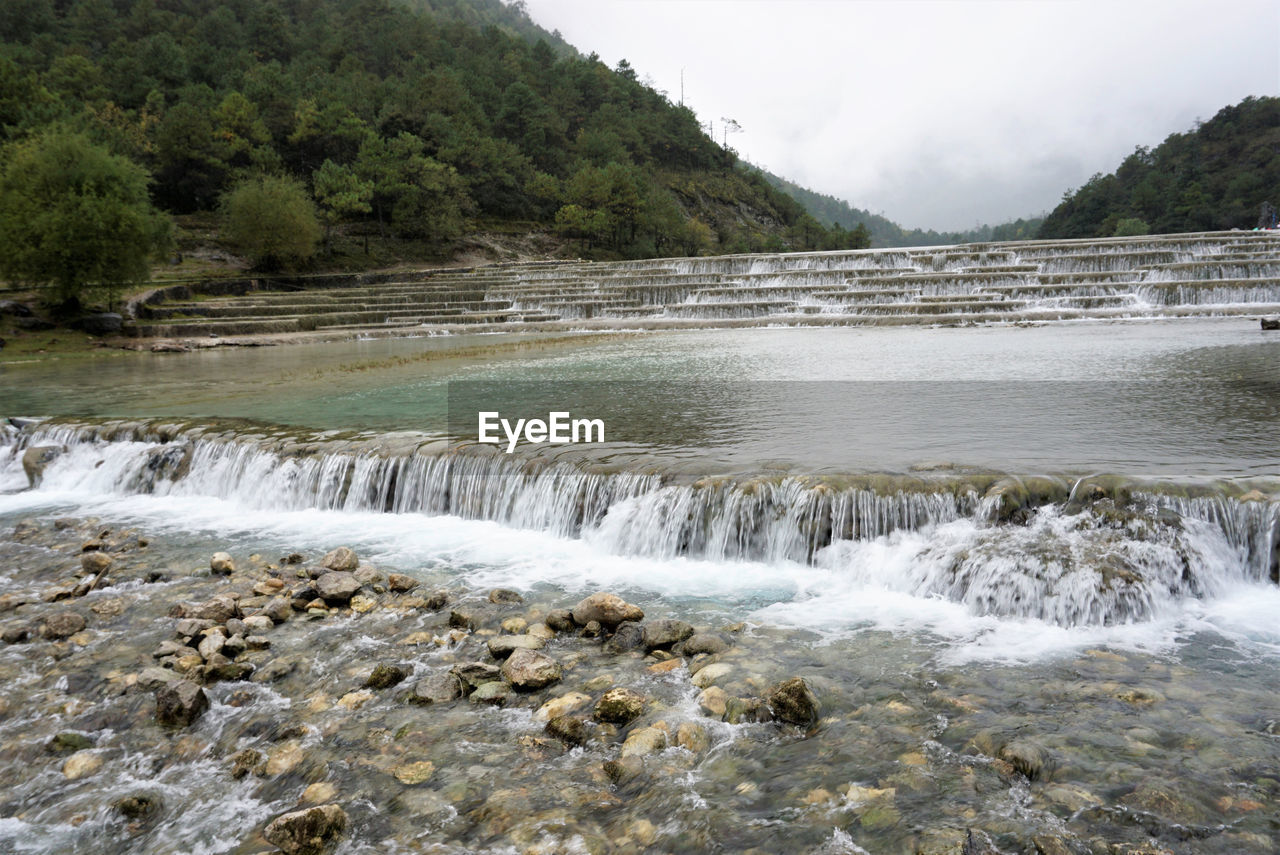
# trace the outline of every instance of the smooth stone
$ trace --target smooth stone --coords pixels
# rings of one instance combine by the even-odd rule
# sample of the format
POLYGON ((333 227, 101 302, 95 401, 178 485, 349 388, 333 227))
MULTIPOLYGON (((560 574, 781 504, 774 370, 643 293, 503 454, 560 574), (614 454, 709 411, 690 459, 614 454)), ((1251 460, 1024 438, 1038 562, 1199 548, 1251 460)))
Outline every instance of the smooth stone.
POLYGON ((1031 780, 1036 780, 1049 777, 1055 766, 1052 756, 1044 746, 1033 740, 1025 738, 1019 738, 1002 747, 997 754, 998 758, 1010 763, 1017 771, 1031 780))
POLYGON ((68 757, 61 767, 61 772, 67 780, 78 780, 95 774, 104 764, 104 758, 95 752, 88 750, 80 750, 68 757))
POLYGON ((570 692, 559 697, 549 700, 537 709, 533 715, 534 721, 547 722, 554 718, 566 715, 589 704, 592 696, 579 692, 570 692))
POLYGON ((403 574, 396 573, 392 573, 387 576, 388 588, 393 593, 407 592, 419 586, 419 582, 411 577, 403 574))
POLYGON ((620 753, 620 757, 643 756, 657 753, 667 748, 668 736, 666 731, 660 728, 652 726, 638 729, 629 734, 622 746, 620 753))
POLYGON ((355 571, 359 566, 359 559, 355 552, 347 547, 338 547, 325 555, 321 560, 320 565, 329 571, 355 571))
POLYGON ((713 686, 706 689, 698 696, 699 707, 708 715, 721 720, 725 714, 729 697, 724 690, 718 687, 713 686))
POLYGON ((415 685, 410 698, 412 702, 423 704, 446 703, 462 697, 463 693, 462 683, 457 675, 449 672, 439 672, 418 681, 415 685))
POLYGON ((113 559, 105 553, 98 551, 83 553, 80 560, 82 570, 86 573, 94 575, 107 571, 113 565, 113 559))
POLYGON ((228 553, 219 551, 213 554, 210 560, 210 568, 212 573, 216 575, 230 575, 234 573, 236 568, 233 558, 228 553))
POLYGON ((502 621, 501 626, 502 631, 511 635, 520 635, 525 634, 528 628, 528 624, 525 619, 518 617, 513 617, 502 621))
POLYGON ((701 654, 716 655, 727 651, 730 646, 728 642, 716 633, 695 633, 683 642, 680 652, 687 656, 693 656, 701 654))
POLYGON ((556 632, 567 632, 572 631, 576 628, 571 611, 567 609, 557 609, 549 612, 546 618, 545 622, 548 628, 556 632))
POLYGON ((488 595, 489 602, 497 604, 519 604, 524 602, 523 597, 515 590, 498 588, 490 591, 488 595))
POLYGON ((713 685, 716 681, 732 672, 733 667, 725 663, 714 663, 704 667, 695 673, 691 679, 693 685, 704 689, 713 685))
POLYGON ((470 702, 503 707, 512 695, 512 688, 502 681, 492 681, 483 684, 474 690, 469 696, 470 702))
POLYGON ((605 649, 612 653, 620 653, 636 649, 644 645, 644 637, 647 630, 642 625, 632 621, 625 621, 618 625, 613 635, 605 644, 605 649))
POLYGON ((379 663, 372 671, 363 684, 363 688, 380 690, 395 686, 408 677, 409 671, 401 666, 384 664, 379 663))
POLYGON ((542 649, 547 644, 543 639, 530 635, 509 635, 491 638, 487 643, 490 655, 497 659, 507 659, 516 649, 535 650, 542 649))
POLYGON ((643 625, 643 643, 646 649, 668 649, 680 642, 694 635, 694 626, 684 621, 673 619, 661 619, 647 622, 643 625))
POLYGON ((676 743, 682 748, 694 754, 701 754, 708 750, 710 746, 709 736, 705 728, 694 722, 686 721, 680 723, 677 729, 676 743))
POLYGON ((468 694, 483 684, 501 679, 501 672, 499 667, 487 663, 477 662, 458 664, 452 667, 449 672, 459 679, 464 693, 468 694))
POLYGON ((408 785, 415 785, 423 783, 431 777, 436 769, 431 761, 415 761, 392 768, 392 774, 402 783, 408 785))
POLYGON ((41 632, 42 636, 48 639, 56 640, 70 637, 83 630, 86 625, 85 617, 75 612, 66 611, 52 615, 45 619, 41 632))
POLYGON ((638 607, 628 603, 616 594, 605 592, 600 592, 584 597, 572 610, 573 621, 580 626, 585 626, 594 621, 611 630, 624 621, 643 622, 644 612, 638 607))
POLYGON ((548 719, 545 730, 548 734, 567 745, 574 746, 580 746, 586 743, 589 738, 590 734, 586 721, 580 717, 568 715, 563 715, 548 719))

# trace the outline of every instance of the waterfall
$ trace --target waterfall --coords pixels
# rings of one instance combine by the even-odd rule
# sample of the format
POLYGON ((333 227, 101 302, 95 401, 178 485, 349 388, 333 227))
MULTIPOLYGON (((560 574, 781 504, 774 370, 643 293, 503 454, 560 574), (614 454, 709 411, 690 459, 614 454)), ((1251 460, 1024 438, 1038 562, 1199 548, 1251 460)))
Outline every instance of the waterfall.
POLYGON ((448 515, 580 539, 608 553, 666 560, 687 557, 712 561, 810 565, 893 590, 960 601, 976 613, 1039 618, 1066 626, 1149 619, 1173 599, 1209 596, 1231 583, 1277 581, 1280 557, 1280 502, 1263 498, 1247 502, 1224 494, 1190 497, 1137 489, 1122 508, 1102 499, 1096 508, 1054 499, 1027 508, 1019 523, 999 522, 991 511, 1000 497, 983 498, 976 483, 849 480, 844 483, 802 476, 704 478, 689 484, 663 473, 597 470, 585 465, 511 457, 414 438, 305 436, 282 430, 228 431, 215 426, 181 428, 143 421, 96 424, 36 424, 0 432, 0 472, 6 485, 21 484, 25 450, 52 445, 61 451, 45 466, 36 490, 62 497, 129 495, 212 497, 266 513, 309 509, 353 513, 448 515))

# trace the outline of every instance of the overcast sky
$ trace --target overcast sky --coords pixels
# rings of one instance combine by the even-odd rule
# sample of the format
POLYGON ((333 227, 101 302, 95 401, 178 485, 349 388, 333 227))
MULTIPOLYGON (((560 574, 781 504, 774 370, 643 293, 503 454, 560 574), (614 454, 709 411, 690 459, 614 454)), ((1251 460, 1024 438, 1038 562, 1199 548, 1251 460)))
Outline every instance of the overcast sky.
POLYGON ((958 229, 1045 212, 1096 172, 1111 172, 1136 145, 1153 145, 1249 95, 1280 95, 1280 0, 1158 0, 597 0, 527 0, 528 12, 544 29, 556 29, 583 53, 597 52, 611 67, 625 57, 642 77, 678 102, 684 74, 684 99, 722 140, 722 117, 734 118, 743 128, 728 141, 745 158, 800 184, 913 227, 958 229))

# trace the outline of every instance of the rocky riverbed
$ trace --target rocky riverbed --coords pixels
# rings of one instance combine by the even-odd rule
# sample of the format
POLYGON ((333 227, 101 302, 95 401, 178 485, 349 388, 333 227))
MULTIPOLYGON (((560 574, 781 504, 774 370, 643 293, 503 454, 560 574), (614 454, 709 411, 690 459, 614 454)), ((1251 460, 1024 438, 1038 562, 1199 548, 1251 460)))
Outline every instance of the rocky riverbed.
POLYGON ((624 597, 606 591, 569 599, 553 590, 466 589, 445 569, 371 567, 350 549, 297 545, 295 553, 197 548, 99 519, 37 517, 6 525, 0 549, 0 848, 25 852, 184 852, 675 853, 695 852, 960 853, 1269 853, 1280 830, 1280 705, 1275 665, 1208 642, 1185 656, 1097 648, 1033 665, 949 665, 926 640, 869 631, 838 641, 624 597))

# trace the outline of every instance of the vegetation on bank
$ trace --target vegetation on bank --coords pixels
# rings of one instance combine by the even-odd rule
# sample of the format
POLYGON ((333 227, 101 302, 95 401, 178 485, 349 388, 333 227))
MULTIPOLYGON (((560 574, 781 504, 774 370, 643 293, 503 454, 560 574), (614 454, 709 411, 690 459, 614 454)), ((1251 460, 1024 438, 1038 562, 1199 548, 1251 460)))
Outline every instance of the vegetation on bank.
MULTIPOLYGON (((584 57, 528 20, 521 7, 492 0, 169 0, 9 0, 0 11, 0 138, 8 166, 32 146, 73 145, 148 184, 153 209, 172 216, 221 214, 221 237, 261 268, 324 266, 338 236, 355 237, 368 254, 372 244, 399 241, 438 256, 478 224, 522 223, 553 232, 587 258, 631 258, 716 252, 803 250, 866 246, 865 234, 850 228, 826 228, 760 176, 737 168, 736 154, 710 140, 693 112, 643 83, 625 60, 611 70, 594 55, 584 57), (290 228, 245 229, 246 210, 257 223, 290 222, 290 228)), ((129 264, 84 262, 73 278, 16 266, 7 271, 23 282, 59 281, 58 299, 86 284, 115 284, 119 274, 142 275, 135 256, 167 247, 150 226, 127 232, 121 250, 133 253, 129 264)), ((131 195, 126 205, 149 224, 158 217, 131 195)), ((94 194, 74 191, 75 207, 94 194)))
POLYGON ((1251 97, 1221 110, 1209 122, 1199 123, 1188 133, 1174 133, 1154 149, 1139 146, 1111 175, 1096 174, 1080 189, 1068 192, 1040 227, 1039 238, 1080 238, 1257 227, 1262 203, 1280 204, 1280 97, 1251 97))

